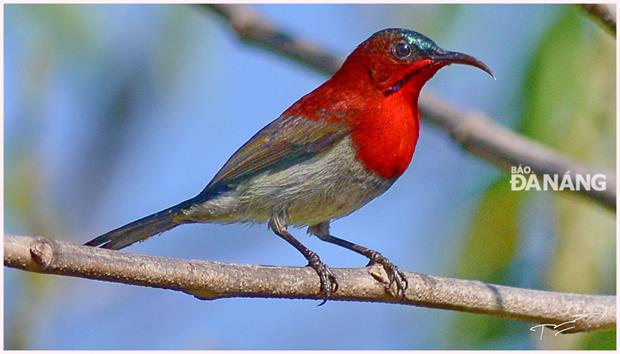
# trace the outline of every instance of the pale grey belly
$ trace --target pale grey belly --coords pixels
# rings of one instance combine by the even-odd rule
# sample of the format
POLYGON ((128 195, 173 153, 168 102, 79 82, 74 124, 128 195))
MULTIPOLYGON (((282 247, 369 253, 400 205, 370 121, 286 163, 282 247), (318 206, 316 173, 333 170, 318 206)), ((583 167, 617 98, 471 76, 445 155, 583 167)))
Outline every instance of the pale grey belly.
POLYGON ((366 171, 355 159, 355 153, 350 140, 346 138, 324 155, 273 173, 269 172, 253 177, 250 181, 242 183, 236 190, 227 192, 193 208, 193 214, 207 216, 205 221, 226 223, 239 222, 267 222, 275 214, 286 213, 289 225, 314 225, 344 216, 358 209, 387 190, 393 182, 386 180, 371 172, 366 171))

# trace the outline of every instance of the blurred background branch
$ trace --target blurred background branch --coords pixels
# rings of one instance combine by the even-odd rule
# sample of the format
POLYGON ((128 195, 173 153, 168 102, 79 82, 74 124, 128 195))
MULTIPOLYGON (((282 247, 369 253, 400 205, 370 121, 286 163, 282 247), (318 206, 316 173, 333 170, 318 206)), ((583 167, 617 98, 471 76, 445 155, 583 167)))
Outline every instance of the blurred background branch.
POLYGON ((616 35, 616 12, 615 3, 610 3, 608 4, 581 4, 582 8, 590 14, 598 19, 603 26, 609 30, 612 34, 616 35))
MULTIPOLYGON (((571 175, 574 183, 576 174, 591 174, 604 173, 607 178, 607 188, 601 191, 583 189, 574 191, 583 194, 609 208, 616 210, 616 176, 612 171, 601 171, 576 162, 546 146, 494 123, 492 119, 482 113, 462 111, 425 89, 420 99, 420 110, 422 118, 433 125, 449 133, 452 138, 473 154, 505 170, 509 170, 511 166, 523 165, 531 167, 532 171, 538 175, 547 174, 556 174, 561 178, 566 174, 571 175)), ((330 76, 338 70, 343 60, 305 39, 297 38, 278 28, 247 6, 234 4, 198 5, 202 8, 212 10, 226 20, 243 41, 260 46, 296 61, 330 76)))
MULTIPOLYGON (((83 246, 55 240, 25 236, 4 235, 4 266, 40 273, 63 275, 181 291, 203 299, 215 299, 233 297, 285 298, 294 299, 321 299, 317 277, 313 270, 307 267, 300 268, 228 264, 216 262, 146 256, 83 246)), ((343 301, 361 301, 394 303, 477 313, 544 324, 555 330, 568 333, 615 328, 615 296, 585 295, 514 288, 475 281, 448 278, 407 272, 409 288, 404 299, 395 298, 385 289, 386 275, 380 265, 361 269, 332 269, 339 280, 339 288, 330 300, 343 301)))

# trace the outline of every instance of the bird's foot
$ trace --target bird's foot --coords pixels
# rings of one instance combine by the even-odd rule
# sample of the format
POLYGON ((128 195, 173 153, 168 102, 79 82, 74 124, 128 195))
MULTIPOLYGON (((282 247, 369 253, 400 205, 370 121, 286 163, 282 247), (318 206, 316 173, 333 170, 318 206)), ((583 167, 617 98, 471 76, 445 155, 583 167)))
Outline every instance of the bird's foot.
POLYGON ((336 292, 338 288, 337 280, 335 276, 329 267, 322 262, 318 256, 313 251, 309 258, 308 266, 312 268, 316 271, 320 278, 320 289, 323 296, 323 301, 318 305, 320 306, 324 304, 328 300, 332 293, 336 292))
POLYGON ((383 268, 387 274, 389 283, 387 287, 391 288, 393 284, 396 284, 396 292, 395 296, 404 298, 408 287, 408 282, 404 273, 395 265, 388 259, 379 253, 378 252, 374 252, 367 266, 371 266, 375 264, 380 264, 383 268))

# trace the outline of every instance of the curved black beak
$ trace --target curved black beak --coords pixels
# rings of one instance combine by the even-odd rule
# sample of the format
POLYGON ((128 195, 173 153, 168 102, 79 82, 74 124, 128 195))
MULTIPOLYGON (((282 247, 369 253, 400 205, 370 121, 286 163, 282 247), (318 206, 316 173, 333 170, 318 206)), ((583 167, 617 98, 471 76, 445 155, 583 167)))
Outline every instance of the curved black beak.
POLYGON ((436 62, 442 62, 447 64, 445 65, 454 64, 461 64, 473 66, 478 68, 484 71, 490 75, 494 79, 496 79, 490 68, 485 64, 481 61, 474 57, 463 53, 447 51, 439 48, 431 55, 431 59, 436 62))

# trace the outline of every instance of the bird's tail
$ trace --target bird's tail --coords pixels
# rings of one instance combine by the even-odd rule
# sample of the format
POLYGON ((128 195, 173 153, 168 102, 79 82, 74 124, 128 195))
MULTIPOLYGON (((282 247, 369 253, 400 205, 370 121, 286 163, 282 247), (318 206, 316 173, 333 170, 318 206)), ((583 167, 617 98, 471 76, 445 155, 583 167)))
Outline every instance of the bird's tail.
POLYGON ((88 242, 84 245, 109 249, 118 250, 171 229, 177 226, 191 221, 183 217, 184 215, 182 211, 192 205, 195 202, 191 199, 174 206, 130 223, 126 225, 99 236, 88 242))

